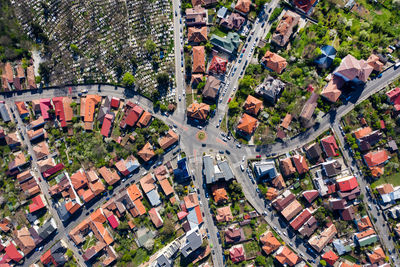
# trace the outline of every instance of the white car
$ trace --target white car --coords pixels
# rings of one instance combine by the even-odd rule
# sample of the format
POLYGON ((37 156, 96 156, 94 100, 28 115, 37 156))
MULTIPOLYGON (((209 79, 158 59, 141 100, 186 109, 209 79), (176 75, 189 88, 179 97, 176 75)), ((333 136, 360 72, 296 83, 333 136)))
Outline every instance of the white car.
POLYGON ((246 157, 244 155, 242 158, 242 162, 244 162, 246 157))
POLYGON ((244 171, 244 167, 241 163, 240 167, 242 172, 244 171))
POLYGON ((197 128, 201 130, 202 128, 202 126, 198 125, 197 128))
POLYGON ((236 148, 241 148, 241 145, 239 144, 235 145, 238 147, 236 148))

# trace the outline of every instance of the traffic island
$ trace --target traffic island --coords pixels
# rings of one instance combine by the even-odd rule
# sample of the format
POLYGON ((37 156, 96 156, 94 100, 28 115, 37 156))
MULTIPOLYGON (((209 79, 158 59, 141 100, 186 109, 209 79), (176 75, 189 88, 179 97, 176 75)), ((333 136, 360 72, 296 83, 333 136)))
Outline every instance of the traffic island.
POLYGON ((207 135, 205 131, 200 131, 196 134, 196 138, 201 142, 202 142, 206 141, 207 137, 207 135))

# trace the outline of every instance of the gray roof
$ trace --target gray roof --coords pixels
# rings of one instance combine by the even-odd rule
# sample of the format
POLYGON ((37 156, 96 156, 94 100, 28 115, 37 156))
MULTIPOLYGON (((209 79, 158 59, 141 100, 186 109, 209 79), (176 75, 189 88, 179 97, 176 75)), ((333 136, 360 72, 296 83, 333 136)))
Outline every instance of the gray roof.
POLYGON ((209 184, 214 182, 214 177, 213 179, 214 173, 213 160, 211 156, 207 155, 203 156, 203 175, 204 175, 206 179, 206 183, 209 184))
POLYGON ((331 177, 335 176, 341 173, 342 172, 341 165, 337 160, 333 160, 326 162, 322 163, 322 166, 325 172, 326 176, 331 177))
POLYGON ((155 263, 154 267, 172 267, 172 260, 168 259, 164 254, 161 254, 156 260, 156 265, 155 263))
POLYGON ((1 103, 0 104, 0 114, 4 122, 9 122, 11 120, 10 115, 5 104, 1 103))
POLYGON ((150 203, 153 207, 156 206, 160 205, 161 203, 159 195, 156 189, 154 189, 152 190, 147 193, 146 193, 148 200, 149 198, 150 203))
POLYGON ((278 79, 274 79, 273 77, 269 76, 264 80, 264 82, 259 85, 255 90, 256 94, 260 95, 261 96, 267 100, 271 102, 275 102, 281 91, 284 89, 285 85, 282 81, 278 79))
POLYGON ((185 258, 186 257, 190 255, 190 254, 199 248, 202 244, 202 237, 200 233, 198 228, 195 228, 186 233, 186 240, 184 244, 182 244, 181 248, 181 252, 185 258))
POLYGON ((67 210, 65 206, 65 202, 62 202, 58 208, 56 209, 57 211, 57 213, 61 220, 62 221, 64 222, 68 220, 70 216, 70 214, 67 210))
POLYGON ((221 7, 218 11, 217 13, 217 17, 223 19, 221 18, 225 18, 226 15, 228 10, 226 7, 221 7))
POLYGON ((223 172, 225 181, 228 181, 234 178, 233 172, 232 171, 227 161, 223 161, 218 163, 218 166, 222 172, 223 172))
POLYGON ((56 229, 53 225, 51 218, 50 220, 45 223, 40 229, 39 227, 39 231, 38 233, 41 238, 44 239, 48 238, 56 229))
POLYGON ((254 163, 253 164, 254 171, 256 175, 257 179, 262 179, 268 176, 270 180, 271 179, 275 178, 277 176, 277 172, 274 161, 272 160, 264 160, 266 161, 262 161, 254 163))
POLYGON ((340 239, 335 239, 337 240, 333 240, 332 244, 339 255, 342 255, 347 253, 351 251, 351 244, 347 244, 347 245, 340 239))

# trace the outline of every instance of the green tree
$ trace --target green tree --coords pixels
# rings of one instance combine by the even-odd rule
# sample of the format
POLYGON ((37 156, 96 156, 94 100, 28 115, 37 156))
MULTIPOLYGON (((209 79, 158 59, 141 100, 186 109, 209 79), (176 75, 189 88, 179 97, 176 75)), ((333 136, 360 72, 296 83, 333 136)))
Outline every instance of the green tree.
POLYGON ((339 57, 335 57, 333 61, 332 66, 334 68, 338 67, 341 63, 341 59, 339 57))
POLYGON ((156 77, 157 82, 159 86, 159 87, 164 88, 168 86, 170 81, 169 75, 167 73, 163 72, 159 73, 158 73, 156 77))
POLYGON ((228 105, 229 109, 229 111, 228 111, 231 116, 236 114, 239 113, 240 109, 238 102, 236 100, 232 100, 228 105))
POLYGON ((326 266, 327 264, 325 260, 321 259, 320 262, 320 263, 322 266, 326 266))
POLYGON ((256 257, 255 262, 256 266, 262 266, 266 267, 267 265, 265 258, 266 257, 264 257, 260 255, 256 257))
POLYGON ((74 54, 78 55, 80 52, 80 50, 76 44, 70 44, 70 49, 74 54))
POLYGON ((149 39, 147 39, 144 45, 145 50, 150 54, 154 53, 157 47, 153 40, 149 39))
POLYGON ((125 86, 129 87, 133 86, 134 82, 135 84, 135 79, 133 75, 131 74, 133 73, 127 72, 123 75, 122 81, 125 86))

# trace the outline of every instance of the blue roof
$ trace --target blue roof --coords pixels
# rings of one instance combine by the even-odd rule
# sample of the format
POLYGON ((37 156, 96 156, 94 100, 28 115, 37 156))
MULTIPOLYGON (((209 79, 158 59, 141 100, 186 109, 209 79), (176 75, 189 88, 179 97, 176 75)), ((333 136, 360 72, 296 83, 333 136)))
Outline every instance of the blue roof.
POLYGON ((133 161, 130 160, 126 162, 126 167, 129 172, 133 172, 135 170, 140 167, 140 165, 138 161, 137 160, 133 161))
POLYGON ((1 103, 0 104, 0 114, 4 122, 9 122, 11 120, 10 115, 8 112, 6 107, 5 104, 1 103))
POLYGON ((321 48, 321 53, 322 53, 315 61, 315 63, 319 65, 320 67, 325 68, 329 67, 332 63, 335 57, 336 53, 336 51, 334 47, 329 45, 326 45, 321 48))
POLYGON ((187 169, 186 158, 183 158, 179 160, 178 159, 177 166, 178 164, 178 168, 174 170, 173 170, 175 178, 179 180, 185 180, 189 178, 189 174, 187 169))

